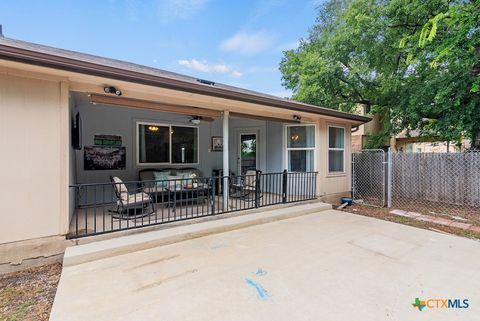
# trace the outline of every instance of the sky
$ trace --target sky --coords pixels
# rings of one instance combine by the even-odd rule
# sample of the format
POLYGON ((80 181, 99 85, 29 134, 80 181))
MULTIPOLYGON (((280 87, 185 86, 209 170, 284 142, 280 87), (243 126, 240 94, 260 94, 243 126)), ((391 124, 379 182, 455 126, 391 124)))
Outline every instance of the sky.
POLYGON ((282 86, 281 75, 278 69, 284 50, 296 48, 301 38, 306 38, 315 21, 319 0, 257 0, 150 0, 46 1, 0 0, 0 22, 3 26, 3 34, 7 37, 136 63, 282 97, 288 97, 292 94, 282 86))

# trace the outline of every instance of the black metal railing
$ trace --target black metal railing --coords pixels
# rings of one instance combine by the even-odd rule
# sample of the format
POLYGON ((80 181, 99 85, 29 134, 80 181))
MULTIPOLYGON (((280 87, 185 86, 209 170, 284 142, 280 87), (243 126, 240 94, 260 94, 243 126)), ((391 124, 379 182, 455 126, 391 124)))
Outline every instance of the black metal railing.
POLYGON ((74 202, 68 238, 75 238, 165 223, 243 210, 258 208, 271 205, 316 199, 317 172, 297 172, 263 173, 259 171, 254 171, 248 175, 221 177, 196 177, 165 180, 135 181, 124 182, 113 176, 110 183, 100 183, 78 184, 70 186, 71 194, 74 202))

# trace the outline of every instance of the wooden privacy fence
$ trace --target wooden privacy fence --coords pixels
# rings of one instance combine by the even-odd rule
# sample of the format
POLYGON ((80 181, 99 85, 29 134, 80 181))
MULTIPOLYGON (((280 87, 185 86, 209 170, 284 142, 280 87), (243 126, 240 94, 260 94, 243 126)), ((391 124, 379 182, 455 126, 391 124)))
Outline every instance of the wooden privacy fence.
POLYGON ((443 210, 440 206, 472 208, 474 210, 480 210, 480 152, 468 152, 466 153, 392 153, 392 184, 391 188, 392 206, 402 207, 420 205, 425 206, 438 205, 430 210, 433 212, 443 210))
POLYGON ((352 176, 353 194, 355 200, 367 205, 382 206, 390 206, 400 209, 428 214, 440 214, 455 215, 480 220, 480 152, 452 153, 393 153, 376 150, 365 150, 353 155, 353 172, 352 176))

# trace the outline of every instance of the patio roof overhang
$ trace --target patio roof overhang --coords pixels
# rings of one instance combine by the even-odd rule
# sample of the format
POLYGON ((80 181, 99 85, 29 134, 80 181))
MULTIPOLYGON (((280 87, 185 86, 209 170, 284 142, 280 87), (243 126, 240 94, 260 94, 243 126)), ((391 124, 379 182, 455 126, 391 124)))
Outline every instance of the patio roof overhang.
MULTIPOLYGON (((173 113, 192 116, 198 116, 206 118, 221 118, 223 113, 220 111, 204 108, 194 106, 190 106, 175 104, 169 104, 146 100, 118 97, 96 94, 90 94, 90 102, 93 104, 99 104, 117 106, 133 108, 155 110, 163 112, 173 113)), ((270 121, 293 123, 299 123, 302 121, 293 119, 256 115, 241 113, 231 112, 229 117, 240 118, 246 118, 270 121)))
MULTIPOLYGON (((115 80, 124 84, 142 85, 156 88, 165 92, 181 92, 192 97, 202 97, 203 101, 213 103, 225 102, 224 107, 230 106, 231 116, 249 115, 265 118, 269 118, 272 114, 269 110, 275 111, 274 115, 278 113, 282 116, 270 118, 285 121, 292 120, 292 115, 299 113, 305 122, 317 117, 334 119, 355 125, 359 125, 372 120, 367 117, 302 103, 235 87, 215 83, 205 84, 194 78, 144 66, 124 62, 30 43, 7 38, 0 38, 0 58, 4 61, 36 66, 51 70, 62 71, 61 75, 69 79, 73 90, 83 88, 85 92, 100 93, 99 89, 101 80, 115 80), (71 80, 79 78, 74 75, 83 75, 92 76, 97 79, 97 88, 93 90, 85 90, 89 87, 71 80), (262 107, 267 111, 263 114, 258 111, 258 107, 262 107), (241 106, 250 107, 249 112, 242 110, 241 106)), ((184 107, 198 108, 198 106, 189 106, 185 104, 178 104, 184 107)), ((152 103, 156 102, 166 104, 166 102, 152 99, 152 103)))

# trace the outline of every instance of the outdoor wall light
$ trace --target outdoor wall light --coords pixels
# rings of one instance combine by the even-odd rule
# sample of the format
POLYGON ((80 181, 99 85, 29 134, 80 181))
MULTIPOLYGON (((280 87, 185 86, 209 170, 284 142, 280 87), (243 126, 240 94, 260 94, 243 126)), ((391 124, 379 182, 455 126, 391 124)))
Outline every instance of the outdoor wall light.
POLYGON ((301 119, 301 117, 297 115, 293 115, 292 119, 293 117, 293 120, 298 121, 302 120, 301 119))
POLYGON ((108 87, 104 87, 104 92, 108 94, 114 94, 118 96, 121 96, 122 94, 122 92, 118 89, 116 87, 110 86, 106 86, 108 87))

